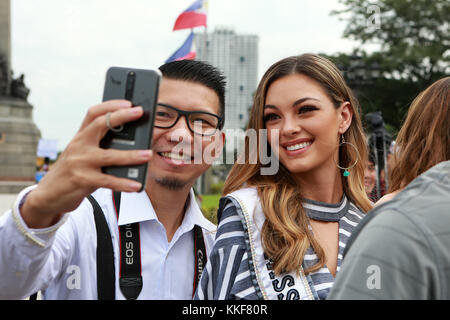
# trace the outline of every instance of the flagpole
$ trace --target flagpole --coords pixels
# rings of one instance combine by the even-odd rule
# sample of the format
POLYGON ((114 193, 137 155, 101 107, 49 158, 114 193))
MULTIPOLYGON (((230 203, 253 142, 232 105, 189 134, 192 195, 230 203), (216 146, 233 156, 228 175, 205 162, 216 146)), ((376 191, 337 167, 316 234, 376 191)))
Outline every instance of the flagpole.
MULTIPOLYGON (((178 16, 173 27, 173 31, 191 28, 191 33, 188 38, 192 47, 192 41, 195 36, 194 32, 194 28, 198 26, 205 26, 203 43, 198 43, 200 49, 204 55, 206 61, 208 49, 207 36, 207 0, 195 0, 191 5, 178 16)), ((195 59, 195 52, 193 57, 189 52, 189 56, 184 57, 190 59, 195 59)), ((179 50, 186 50, 185 45, 187 45, 187 41, 179 50)))
MULTIPOLYGON (((207 53, 207 30, 208 20, 207 22, 204 29, 204 39, 203 44, 204 50, 203 48, 204 56, 204 61, 207 61, 208 56, 207 53)), ((206 17, 208 17, 208 0, 204 0, 205 2, 204 8, 205 8, 206 17)))

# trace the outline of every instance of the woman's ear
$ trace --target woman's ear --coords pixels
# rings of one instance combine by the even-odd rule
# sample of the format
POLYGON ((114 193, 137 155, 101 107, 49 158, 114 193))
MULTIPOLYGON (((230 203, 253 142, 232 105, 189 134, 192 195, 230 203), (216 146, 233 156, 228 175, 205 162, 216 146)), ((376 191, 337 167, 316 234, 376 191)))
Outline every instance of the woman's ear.
POLYGON ((350 102, 346 101, 341 104, 342 105, 338 108, 339 118, 339 133, 341 134, 345 133, 350 126, 352 121, 353 114, 353 110, 351 106, 350 102))

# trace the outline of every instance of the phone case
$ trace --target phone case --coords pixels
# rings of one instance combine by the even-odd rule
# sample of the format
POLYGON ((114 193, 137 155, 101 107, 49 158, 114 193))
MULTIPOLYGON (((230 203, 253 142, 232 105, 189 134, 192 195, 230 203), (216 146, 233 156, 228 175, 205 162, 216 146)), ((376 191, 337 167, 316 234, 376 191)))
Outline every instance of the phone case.
MULTIPOLYGON (((109 130, 100 143, 100 147, 107 149, 109 148, 122 150, 145 149, 150 149, 151 145, 154 119, 154 115, 156 107, 161 74, 159 70, 150 70, 116 67, 110 67, 107 72, 103 97, 103 101, 115 99, 125 99, 131 101, 134 106, 142 106, 144 111, 143 116, 136 121, 124 124, 123 128, 120 132, 116 132, 109 130)), ((140 182, 142 185, 141 192, 145 187, 148 163, 147 164, 128 166, 117 166, 103 167, 102 172, 119 177, 131 179, 140 182)))

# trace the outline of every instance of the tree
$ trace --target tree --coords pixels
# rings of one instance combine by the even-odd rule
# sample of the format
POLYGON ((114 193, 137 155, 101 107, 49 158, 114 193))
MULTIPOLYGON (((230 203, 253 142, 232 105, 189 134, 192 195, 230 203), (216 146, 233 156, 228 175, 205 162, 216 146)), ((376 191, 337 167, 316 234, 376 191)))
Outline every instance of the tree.
POLYGON ((379 44, 380 48, 377 53, 382 59, 385 75, 392 78, 416 81, 423 86, 427 86, 438 79, 450 73, 450 1, 446 0, 374 0, 370 1, 364 0, 339 0, 346 7, 341 10, 336 10, 331 13, 345 18, 348 22, 343 36, 358 41, 363 45, 369 43, 379 44))
POLYGON ((336 63, 340 69, 344 71, 344 75, 360 101, 363 113, 381 110, 386 123, 395 131, 399 129, 411 102, 418 94, 432 83, 450 73, 450 25, 448 19, 450 15, 450 0, 339 0, 344 9, 332 11, 331 15, 336 15, 348 22, 343 36, 361 43, 351 54, 340 53, 327 57, 336 63), (349 78, 352 62, 356 58, 360 60, 364 74, 355 79, 353 75, 349 78), (375 64, 381 73, 375 78, 370 76, 371 68, 375 64), (366 48, 368 44, 376 44, 378 49, 369 52, 366 48))
POLYGON ((321 54, 336 64, 338 68, 342 71, 347 83, 352 89, 358 100, 363 114, 365 114, 377 111, 381 111, 390 134, 395 135, 399 129, 411 102, 423 88, 419 83, 406 79, 393 79, 382 75, 386 68, 378 53, 369 54, 360 50, 354 50, 352 54, 341 53, 334 55, 321 54), (352 70, 352 64, 355 60, 359 60, 360 70, 352 70), (379 75, 375 76, 372 73, 375 68, 379 75))

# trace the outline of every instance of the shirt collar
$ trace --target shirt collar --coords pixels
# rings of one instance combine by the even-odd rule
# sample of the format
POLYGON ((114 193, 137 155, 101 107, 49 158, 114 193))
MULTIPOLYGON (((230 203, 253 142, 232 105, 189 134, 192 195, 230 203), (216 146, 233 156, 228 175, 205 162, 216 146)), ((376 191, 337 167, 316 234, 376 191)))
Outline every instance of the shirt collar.
POLYGON ((118 222, 118 226, 134 223, 151 220, 157 220, 157 217, 149 198, 144 189, 144 191, 137 193, 128 193, 122 192, 121 197, 120 212, 118 222))
POLYGON ((184 218, 182 224, 187 230, 193 229, 194 225, 197 225, 204 229, 208 231, 215 231, 216 226, 207 219, 204 216, 196 200, 196 198, 192 188, 191 188, 187 202, 184 218))
MULTIPOLYGON (((158 220, 156 213, 146 192, 144 191, 138 193, 122 193, 118 226, 123 225, 151 220, 158 220)), ((184 217, 180 227, 186 230, 191 230, 195 224, 208 231, 215 231, 216 226, 203 216, 202 212, 196 201, 195 194, 191 188, 188 199, 184 217)))

